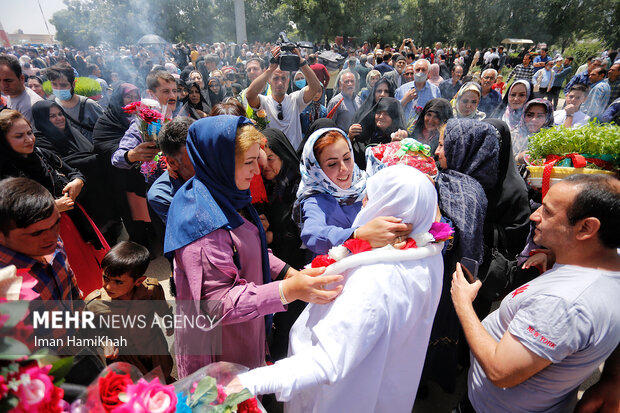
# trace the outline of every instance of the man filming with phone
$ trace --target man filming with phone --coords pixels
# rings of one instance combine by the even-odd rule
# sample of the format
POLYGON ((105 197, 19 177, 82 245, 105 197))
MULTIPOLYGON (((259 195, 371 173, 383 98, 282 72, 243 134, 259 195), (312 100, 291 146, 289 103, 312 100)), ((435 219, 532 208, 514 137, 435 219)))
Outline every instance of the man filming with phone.
POLYGON ((269 126, 280 130, 287 136, 293 148, 297 149, 302 141, 302 135, 301 124, 299 115, 311 101, 322 89, 321 84, 306 60, 302 57, 298 47, 291 51, 299 57, 299 68, 307 81, 307 85, 303 88, 290 94, 286 94, 290 81, 290 72, 281 70, 280 65, 281 46, 277 46, 272 49, 272 57, 269 68, 252 82, 246 91, 246 98, 251 108, 255 110, 265 110, 269 126), (268 97, 261 94, 268 81, 272 92, 268 97))
POLYGON ((460 264, 453 275, 451 293, 454 306, 470 348, 472 359, 468 380, 468 399, 462 400, 455 411, 459 413, 476 412, 572 412, 579 386, 608 357, 601 381, 578 408, 577 412, 596 411, 585 409, 585 402, 609 406, 611 411, 617 411, 620 401, 617 390, 620 385, 620 300, 620 256, 617 251, 620 241, 617 229, 620 225, 620 181, 607 175, 574 175, 552 186, 544 199, 542 206, 530 216, 536 227, 532 241, 549 249, 556 257, 555 265, 536 279, 516 289, 504 298, 499 308, 481 322, 474 311, 472 304, 481 285, 480 280, 466 279, 460 264))

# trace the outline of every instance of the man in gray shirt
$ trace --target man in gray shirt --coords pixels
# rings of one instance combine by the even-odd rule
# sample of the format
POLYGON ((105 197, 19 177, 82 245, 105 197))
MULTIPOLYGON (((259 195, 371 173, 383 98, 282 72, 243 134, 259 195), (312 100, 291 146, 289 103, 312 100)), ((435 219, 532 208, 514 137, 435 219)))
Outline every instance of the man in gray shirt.
MULTIPOLYGON (((553 186, 546 195, 541 207, 530 216, 536 227, 533 238, 534 243, 546 247, 555 258, 555 265, 536 279, 516 289, 505 297, 497 310, 480 322, 473 309, 472 303, 481 285, 481 281, 467 282, 459 265, 453 277, 451 292, 454 305, 471 351, 471 364, 468 381, 468 400, 462 401, 457 411, 494 412, 571 412, 579 385, 617 348, 620 338, 620 257, 616 249, 620 246, 620 181, 607 175, 574 175, 553 186)), ((546 269, 546 258, 540 262, 546 269)))
POLYGON ((0 91, 6 98, 7 107, 21 112, 24 117, 33 123, 31 108, 33 104, 43 99, 33 91, 25 86, 23 72, 18 60, 14 56, 8 55, 0 55, 0 91))
POLYGON ((88 139, 92 141, 92 133, 94 126, 99 118, 103 113, 102 107, 93 100, 83 96, 76 95, 74 90, 75 84, 75 77, 72 66, 65 65, 56 65, 46 70, 46 74, 52 85, 53 94, 55 95, 55 102, 62 107, 68 121, 75 127, 88 139))

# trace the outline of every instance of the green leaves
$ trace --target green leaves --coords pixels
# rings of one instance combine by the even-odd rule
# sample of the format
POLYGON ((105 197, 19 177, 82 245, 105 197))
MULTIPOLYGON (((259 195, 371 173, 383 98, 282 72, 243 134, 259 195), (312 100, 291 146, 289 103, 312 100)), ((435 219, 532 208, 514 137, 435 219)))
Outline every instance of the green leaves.
POLYGON ((575 153, 597 155, 611 155, 612 162, 617 164, 620 159, 620 129, 618 126, 610 124, 598 124, 592 121, 587 125, 580 128, 572 128, 568 129, 562 126, 542 130, 538 133, 529 138, 529 142, 528 147, 530 155, 535 159, 543 159, 548 155, 552 154, 557 155, 565 155, 571 153, 575 153))

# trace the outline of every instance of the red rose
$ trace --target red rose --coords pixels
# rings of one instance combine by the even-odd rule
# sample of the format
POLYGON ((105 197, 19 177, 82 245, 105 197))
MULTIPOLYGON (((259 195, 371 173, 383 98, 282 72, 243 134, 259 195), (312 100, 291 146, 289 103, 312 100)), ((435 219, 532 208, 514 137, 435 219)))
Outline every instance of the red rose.
POLYGON ((261 413, 261 411, 258 407, 256 398, 251 398, 237 405, 237 412, 240 413, 261 413))
POLYGON ((313 268, 326 267, 330 265, 336 261, 328 256, 329 255, 319 255, 312 260, 311 267, 313 268))
POLYGON ((408 238, 406 241, 405 245, 400 249, 418 248, 417 247, 416 241, 412 238, 408 238))
POLYGON ((140 102, 138 101, 139 102, 134 102, 129 104, 129 105, 124 106, 123 109, 125 113, 131 114, 135 113, 136 109, 140 106, 140 102))
POLYGON ((350 239, 344 242, 343 246, 347 248, 353 254, 361 253, 362 252, 369 251, 373 248, 367 241, 360 239, 356 238, 354 239, 350 239))
POLYGON ((110 369, 109 373, 99 379, 99 391, 102 404, 106 412, 110 412, 115 408, 123 404, 118 397, 119 393, 125 392, 128 385, 133 383, 129 375, 130 374, 118 374, 111 370, 110 369))

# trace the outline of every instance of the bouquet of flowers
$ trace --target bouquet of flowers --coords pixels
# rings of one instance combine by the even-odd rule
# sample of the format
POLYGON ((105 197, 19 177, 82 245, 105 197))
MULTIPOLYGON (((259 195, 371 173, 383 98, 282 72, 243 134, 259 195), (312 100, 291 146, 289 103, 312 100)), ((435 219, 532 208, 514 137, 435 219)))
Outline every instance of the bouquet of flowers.
MULTIPOLYGON (((165 119, 161 112, 157 110, 161 107, 157 101, 150 99, 144 99, 141 101, 131 103, 123 108, 124 112, 135 117, 143 142, 156 142, 158 133, 163 125, 171 120, 165 119)), ((140 168, 141 172, 145 177, 147 181, 159 170, 163 172, 167 167, 166 159, 160 151, 152 161, 142 162, 140 168)), ((162 112, 166 112, 165 106, 162 112)))
POLYGON ((407 138, 400 141, 368 147, 366 150, 367 172, 372 175, 387 166, 399 164, 405 164, 413 167, 430 176, 434 176, 438 173, 435 162, 430 153, 430 146, 423 144, 412 138, 407 138))
POLYGON ((16 314, 16 306, 12 306, 13 311, 0 315, 0 328, 3 332, 7 329, 12 332, 11 336, 0 334, 0 347, 3 351, 0 355, 0 411, 16 413, 52 413, 65 411, 69 406, 63 399, 64 391, 60 387, 73 362, 73 357, 62 358, 47 356, 46 351, 40 351, 34 354, 30 354, 30 350, 25 343, 29 342, 28 337, 33 330, 23 326, 23 319, 27 312, 27 301, 22 313, 16 314))
POLYGON ((247 390, 229 395, 226 394, 222 383, 227 383, 239 373, 247 369, 231 363, 215 363, 204 367, 174 384, 166 385, 153 371, 143 378, 137 367, 130 364, 120 362, 109 365, 88 388, 85 394, 71 405, 71 412, 76 413, 145 413, 149 412, 172 413, 208 412, 221 413, 241 412, 246 413, 263 413, 261 404, 247 390))
POLYGON ((265 129, 268 125, 271 122, 267 119, 267 115, 265 110, 263 109, 261 109, 252 111, 250 119, 254 124, 257 129, 261 131, 265 129))

